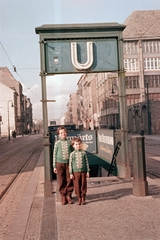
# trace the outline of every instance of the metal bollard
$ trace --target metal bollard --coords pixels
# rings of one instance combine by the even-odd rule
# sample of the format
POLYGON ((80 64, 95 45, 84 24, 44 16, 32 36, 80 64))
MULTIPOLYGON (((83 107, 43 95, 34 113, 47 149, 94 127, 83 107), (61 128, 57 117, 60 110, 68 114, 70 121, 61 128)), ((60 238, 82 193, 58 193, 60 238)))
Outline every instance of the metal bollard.
POLYGON ((135 137, 131 137, 132 154, 133 170, 133 195, 136 196, 144 196, 148 195, 148 183, 146 179, 146 171, 145 152, 145 148, 144 141, 145 137, 137 136, 133 136, 135 137))

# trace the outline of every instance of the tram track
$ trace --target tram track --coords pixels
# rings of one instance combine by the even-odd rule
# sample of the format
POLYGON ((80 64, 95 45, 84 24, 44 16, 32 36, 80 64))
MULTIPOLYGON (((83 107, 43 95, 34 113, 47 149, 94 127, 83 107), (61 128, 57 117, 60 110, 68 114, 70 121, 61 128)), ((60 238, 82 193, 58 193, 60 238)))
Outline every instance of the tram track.
MULTIPOLYGON (((12 142, 6 142, 0 150, 0 158, 1 162, 0 169, 0 203, 1 207, 0 212, 0 240, 1 236, 5 236, 8 232, 13 222, 15 221, 17 212, 19 208, 20 202, 22 205, 26 201, 26 197, 25 193, 28 188, 29 193, 33 191, 32 188, 32 183, 29 181, 34 178, 36 174, 34 173, 38 171, 37 167, 38 168, 42 166, 43 162, 39 163, 39 158, 42 153, 43 145, 43 139, 42 135, 33 135, 22 138, 18 142, 16 138, 16 140, 12 142), (29 185, 31 188, 30 190, 29 185)), ((27 205, 24 204, 24 212, 26 211, 27 205)))
MULTIPOLYGON (((11 151, 7 153, 2 156, 1 157, 0 162, 0 166, 10 158, 10 155, 11 151), (5 155, 7 156, 4 156, 5 155)), ((17 150, 21 148, 19 147, 15 148, 17 149, 12 150, 12 157, 17 154, 17 150)))
MULTIPOLYGON (((21 145, 21 144, 17 147, 9 150, 5 150, 4 153, 1 154, 0 159, 0 165, 2 168, 4 162, 6 165, 7 161, 11 161, 11 158, 12 160, 15 156, 18 160, 19 157, 22 157, 22 153, 25 157, 28 151, 29 154, 30 149, 31 151, 33 147, 33 143, 31 142, 28 143, 27 141, 25 144, 21 145)), ((1 171, 0 169, 0 173, 1 175, 1 171)), ((36 147, 36 142, 35 145, 36 147)), ((41 141, 40 139, 39 141, 41 141)))
POLYGON ((160 159, 160 157, 158 156, 149 156, 149 154, 146 158, 146 172, 147 176, 153 179, 160 179, 160 160, 156 159, 157 158, 159 158, 160 159))
POLYGON ((5 152, 1 154, 0 159, 0 165, 4 163, 2 162, 8 161, 6 160, 10 159, 12 153, 12 157, 17 154, 23 151, 23 149, 25 150, 31 147, 32 145, 33 147, 33 143, 27 142, 26 143, 22 145, 22 143, 18 145, 20 146, 16 147, 12 146, 15 148, 11 149, 9 149, 6 153, 6 150, 3 151, 5 152))
MULTIPOLYGON (((160 156, 158 155, 156 155, 150 154, 146 152, 145 154, 146 164, 146 176, 152 179, 156 180, 160 180, 160 156)), ((129 141, 129 158, 130 162, 131 172, 132 173, 133 164, 132 163, 133 159, 132 161, 131 144, 129 141)), ((155 146, 160 145, 155 142, 154 144, 151 144, 147 142, 145 145, 147 149, 147 146, 155 146)))
MULTIPOLYGON (((160 170, 157 169, 156 168, 153 172, 153 166, 151 171, 148 167, 148 164, 146 164, 146 176, 152 179, 159 179, 160 181, 160 172, 157 172, 160 170)), ((132 171, 133 164, 131 163, 130 162, 131 170, 132 171)), ((160 165, 159 168, 160 169, 160 165)))
MULTIPOLYGON (((9 155, 4 157, 4 158, 0 163, 1 167, 0 168, 0 177, 1 183, 4 182, 1 185, 0 192, 0 202, 2 202, 5 197, 9 192, 21 175, 23 173, 29 171, 27 172, 33 171, 34 168, 38 160, 38 158, 41 152, 43 147, 41 138, 40 139, 36 141, 34 148, 33 147, 33 143, 30 143, 25 145, 25 149, 27 149, 27 151, 18 151, 18 153, 16 148, 16 153, 14 150, 14 154, 8 153, 12 156, 9 157, 9 155), (19 160, 22 159, 22 161, 19 160)), ((22 148, 22 146, 18 148, 22 148)))
POLYGON ((160 179, 159 175, 146 171, 147 175, 147 177, 148 177, 155 180, 157 179, 160 180, 160 179))

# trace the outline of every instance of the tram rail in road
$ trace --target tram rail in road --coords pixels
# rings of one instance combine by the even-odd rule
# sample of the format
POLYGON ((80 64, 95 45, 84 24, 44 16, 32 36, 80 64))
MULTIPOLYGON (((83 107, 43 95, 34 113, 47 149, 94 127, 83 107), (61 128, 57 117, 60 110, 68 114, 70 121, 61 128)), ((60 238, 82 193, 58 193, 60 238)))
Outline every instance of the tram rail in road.
POLYGON ((43 147, 42 142, 42 137, 35 140, 36 139, 31 137, 30 137, 28 142, 28 139, 17 146, 15 144, 15 148, 14 148, 10 150, 7 148, 6 149, 7 152, 2 154, 0 157, 0 178, 2 185, 1 183, 0 190, 0 202, 2 202, 6 194, 8 194, 10 190, 14 184, 21 175, 22 173, 33 170, 36 164, 43 147))
MULTIPOLYGON (((153 135, 149 136, 145 136, 145 148, 146 166, 146 173, 147 177, 149 177, 155 180, 160 181, 160 155, 159 151, 160 143, 160 136, 156 136, 153 135)), ((132 162, 131 147, 131 143, 129 140, 129 156, 131 169, 132 171, 132 162)))
MULTIPOLYGON (((1 206, 0 211, 0 239, 8 233, 11 225, 14 221, 16 216, 16 212, 19 206, 21 200, 25 194, 29 182, 32 177, 36 167, 39 157, 42 152, 43 146, 43 137, 39 133, 35 135, 31 135, 24 137, 20 137, 10 142, 6 141, 5 144, 0 145, 0 180, 1 184, 0 187, 0 202, 1 206)), ((25 209, 24 207, 24 212, 26 212, 25 209)))

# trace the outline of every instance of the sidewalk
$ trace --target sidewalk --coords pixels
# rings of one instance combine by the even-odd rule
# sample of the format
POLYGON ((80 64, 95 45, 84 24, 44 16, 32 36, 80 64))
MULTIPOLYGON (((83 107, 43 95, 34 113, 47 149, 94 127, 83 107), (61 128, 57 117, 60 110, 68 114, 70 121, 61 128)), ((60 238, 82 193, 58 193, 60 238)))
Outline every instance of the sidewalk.
POLYGON ((116 177, 88 178, 88 191, 86 199, 87 203, 88 204, 79 206, 75 204, 77 200, 73 193, 73 197, 74 205, 61 205, 61 203, 56 201, 56 181, 53 182, 53 195, 44 198, 43 184, 44 180, 43 153, 41 154, 37 165, 32 175, 25 193, 22 199, 20 200, 16 215, 13 222, 9 227, 9 230, 3 239, 8 240, 16 239, 17 240, 32 240, 30 239, 41 240, 112 240, 123 239, 136 240, 160 240, 160 182, 157 180, 147 179, 148 183, 149 195, 145 197, 135 197, 132 193, 132 179, 123 179, 116 177))
POLYGON ((63 206, 59 203, 56 203, 56 212, 58 227, 57 225, 58 235, 58 240, 68 240, 66 239, 75 240, 79 239, 82 240, 98 240, 96 239, 107 240, 127 239, 132 240, 160 240, 160 185, 155 181, 148 179, 149 189, 149 196, 143 197, 134 197, 132 194, 132 181, 121 179, 114 177, 99 178, 89 179, 88 184, 87 204, 84 206, 76 206, 76 203, 72 206, 63 206))
POLYGON ((22 139, 21 138, 29 136, 30 135, 22 135, 24 136, 20 135, 17 135, 16 138, 14 138, 11 136, 9 141, 8 137, 4 137, 0 138, 0 145, 4 143, 11 143, 18 139, 22 139))

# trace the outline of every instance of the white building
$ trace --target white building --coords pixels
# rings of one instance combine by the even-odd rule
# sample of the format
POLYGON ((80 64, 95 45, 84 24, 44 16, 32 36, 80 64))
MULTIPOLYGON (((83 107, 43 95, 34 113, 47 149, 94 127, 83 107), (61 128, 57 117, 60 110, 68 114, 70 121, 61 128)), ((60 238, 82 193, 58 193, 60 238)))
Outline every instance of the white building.
POLYGON ((14 99, 15 91, 7 86, 0 82, 0 114, 2 117, 2 122, 0 123, 1 131, 1 137, 4 137, 9 136, 9 130, 10 132, 10 136, 12 136, 12 131, 15 130, 15 110, 16 106, 14 104, 14 99))

